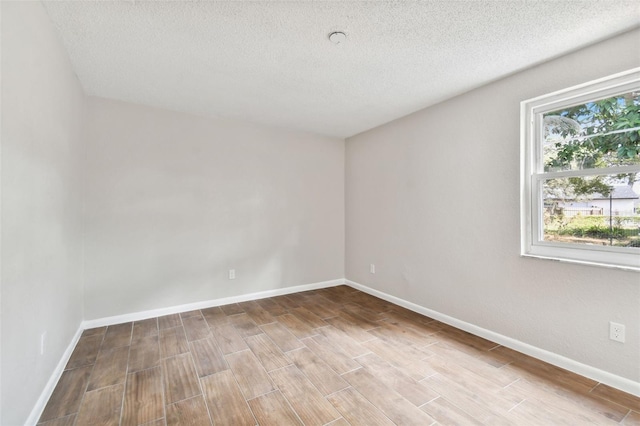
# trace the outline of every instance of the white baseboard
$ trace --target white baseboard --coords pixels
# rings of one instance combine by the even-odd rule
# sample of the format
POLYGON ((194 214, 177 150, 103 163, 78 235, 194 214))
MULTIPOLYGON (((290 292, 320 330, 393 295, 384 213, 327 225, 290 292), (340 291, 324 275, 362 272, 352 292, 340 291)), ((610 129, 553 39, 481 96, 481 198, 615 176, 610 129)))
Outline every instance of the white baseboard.
POLYGON ((56 367, 52 373, 45 387, 25 423, 27 426, 36 425, 45 408, 47 403, 51 396, 60 378, 64 371, 64 369, 72 354, 84 329, 83 329, 82 325, 80 325, 56 367))
POLYGON ((640 396, 640 383, 579 362, 563 356, 531 345, 486 329, 419 305, 352 281, 344 280, 347 285, 395 304, 481 337, 514 350, 549 363, 558 367, 565 369, 636 396, 640 396))
POLYGON ((167 315, 235 303, 266 298, 317 289, 331 287, 345 284, 346 280, 342 278, 333 280, 301 285, 270 290, 242 295, 180 305, 126 314, 90 320, 83 321, 81 328, 86 329, 135 321, 167 315))

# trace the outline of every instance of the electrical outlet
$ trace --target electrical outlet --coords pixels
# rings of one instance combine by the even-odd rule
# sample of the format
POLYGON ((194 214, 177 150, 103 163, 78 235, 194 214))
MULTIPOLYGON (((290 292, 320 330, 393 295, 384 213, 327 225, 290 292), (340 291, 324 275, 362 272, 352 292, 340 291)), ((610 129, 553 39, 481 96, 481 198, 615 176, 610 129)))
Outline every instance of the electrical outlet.
POLYGON ((229 273, 228 276, 230 280, 232 280, 236 278, 236 276, 235 269, 229 269, 229 273))
POLYGON ((610 331, 609 338, 612 340, 617 341, 623 343, 625 342, 625 325, 617 323, 611 322, 610 323, 610 331))
POLYGON ((40 337, 40 355, 44 355, 45 349, 46 337, 47 333, 46 331, 42 333, 40 337))
POLYGON ((371 274, 375 274, 375 266, 374 264, 370 264, 370 272, 371 274))

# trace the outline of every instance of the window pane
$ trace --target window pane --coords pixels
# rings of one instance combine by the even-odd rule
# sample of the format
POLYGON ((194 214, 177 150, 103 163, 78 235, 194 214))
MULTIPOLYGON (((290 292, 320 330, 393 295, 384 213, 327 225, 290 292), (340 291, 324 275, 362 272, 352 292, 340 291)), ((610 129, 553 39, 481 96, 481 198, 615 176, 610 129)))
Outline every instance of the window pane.
POLYGON ((543 114, 544 139, 542 145, 545 171, 575 170, 611 167, 623 165, 640 164, 640 92, 630 92, 624 94, 578 105, 543 114))
POLYGON ((636 179, 636 173, 622 176, 606 175, 549 179, 544 180, 542 185, 543 209, 542 214, 543 240, 566 243, 625 247, 636 248, 640 251, 640 195, 640 182, 632 186, 628 184, 636 179))

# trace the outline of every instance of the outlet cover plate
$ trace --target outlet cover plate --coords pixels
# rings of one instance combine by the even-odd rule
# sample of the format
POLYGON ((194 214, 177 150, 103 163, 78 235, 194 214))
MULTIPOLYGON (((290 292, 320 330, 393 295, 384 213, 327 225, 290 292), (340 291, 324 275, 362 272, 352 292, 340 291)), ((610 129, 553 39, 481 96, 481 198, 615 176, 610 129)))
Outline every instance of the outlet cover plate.
POLYGON ((617 341, 623 343, 625 342, 625 326, 622 324, 611 322, 610 323, 610 331, 609 338, 612 340, 617 341))

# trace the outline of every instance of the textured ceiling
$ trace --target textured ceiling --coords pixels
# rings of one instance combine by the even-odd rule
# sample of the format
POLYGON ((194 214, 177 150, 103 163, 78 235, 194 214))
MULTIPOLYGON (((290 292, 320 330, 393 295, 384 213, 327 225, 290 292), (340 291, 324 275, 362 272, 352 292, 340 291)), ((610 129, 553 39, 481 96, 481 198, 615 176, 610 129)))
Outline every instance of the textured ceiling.
POLYGON ((60 33, 75 70, 87 94, 209 116, 242 120, 342 137, 351 136, 532 65, 640 25, 640 1, 485 1, 274 1, 173 1, 44 1, 45 7, 60 33), (343 30, 348 36, 344 44, 334 45, 328 39, 329 32, 343 30))

